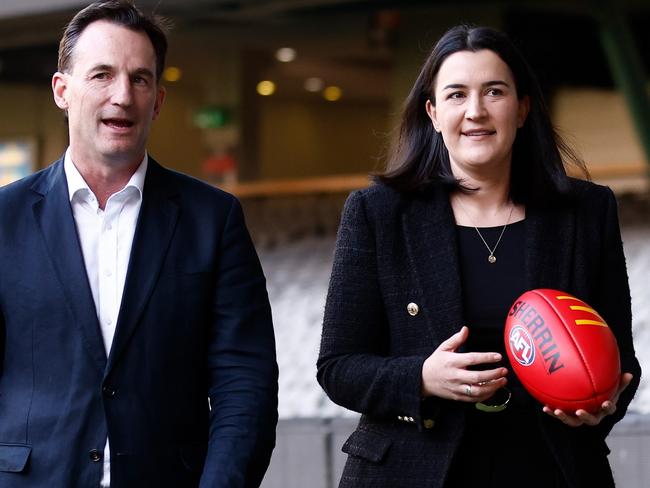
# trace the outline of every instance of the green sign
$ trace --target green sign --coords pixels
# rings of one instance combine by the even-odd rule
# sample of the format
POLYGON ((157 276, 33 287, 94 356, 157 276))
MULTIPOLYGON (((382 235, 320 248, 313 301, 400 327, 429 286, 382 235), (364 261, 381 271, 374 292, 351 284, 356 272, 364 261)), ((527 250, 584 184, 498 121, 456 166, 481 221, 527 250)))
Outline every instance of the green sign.
POLYGON ((221 128, 229 124, 231 120, 231 110, 225 107, 211 106, 207 106, 196 111, 193 116, 193 124, 202 129, 215 128, 221 128))

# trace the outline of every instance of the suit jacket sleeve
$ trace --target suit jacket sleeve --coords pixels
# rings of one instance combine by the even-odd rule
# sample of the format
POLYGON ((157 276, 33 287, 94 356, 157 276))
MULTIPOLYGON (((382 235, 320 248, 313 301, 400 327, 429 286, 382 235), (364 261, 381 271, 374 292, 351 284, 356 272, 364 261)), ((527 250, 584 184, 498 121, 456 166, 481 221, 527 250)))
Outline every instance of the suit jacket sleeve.
POLYGON ((608 189, 606 212, 604 216, 605 232, 603 236, 603 254, 604 258, 601 272, 598 283, 596 308, 609 324, 617 339, 621 360, 622 372, 631 372, 634 376, 632 382, 620 396, 615 414, 607 417, 599 424, 598 428, 603 438, 607 436, 613 425, 623 417, 638 387, 641 374, 641 368, 636 357, 633 343, 632 330, 631 300, 622 242, 619 225, 617 204, 613 193, 608 189))
POLYGON ((4 317, 1 306, 0 309, 0 378, 2 377, 3 371, 4 358, 5 350, 5 334, 6 336, 5 327, 4 317))
POLYGON ((208 348, 209 394, 211 413, 208 451, 200 484, 201 488, 232 487, 258 487, 266 471, 275 442, 275 430, 277 422, 277 387, 278 372, 271 315, 263 272, 244 222, 243 214, 238 201, 234 197, 221 239, 213 304, 213 322, 210 326, 208 348))
POLYGON ((325 310, 317 377, 320 384, 334 402, 351 410, 378 417, 413 416, 416 423, 420 424, 421 384, 421 369, 426 356, 413 356, 389 357, 388 345, 390 332, 379 283, 376 243, 371 221, 368 217, 362 192, 355 192, 348 198, 343 213, 337 241, 333 267, 325 310))

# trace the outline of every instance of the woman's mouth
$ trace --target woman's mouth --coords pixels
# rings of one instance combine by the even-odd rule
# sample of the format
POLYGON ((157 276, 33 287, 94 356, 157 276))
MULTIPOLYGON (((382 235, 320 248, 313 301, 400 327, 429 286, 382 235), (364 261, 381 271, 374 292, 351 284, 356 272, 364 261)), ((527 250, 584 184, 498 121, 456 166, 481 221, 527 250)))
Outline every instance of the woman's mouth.
POLYGON ((497 132, 493 130, 481 129, 478 129, 474 130, 462 131, 462 135, 469 137, 478 137, 494 135, 497 132))

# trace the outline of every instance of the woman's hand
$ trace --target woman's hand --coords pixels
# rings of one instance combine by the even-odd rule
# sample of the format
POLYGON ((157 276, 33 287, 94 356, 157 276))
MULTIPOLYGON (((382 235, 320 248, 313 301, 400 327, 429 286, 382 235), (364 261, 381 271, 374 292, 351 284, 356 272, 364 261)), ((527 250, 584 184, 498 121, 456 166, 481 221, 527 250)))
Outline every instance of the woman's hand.
POLYGON ((597 413, 592 414, 582 409, 577 410, 574 415, 566 413, 559 409, 553 410, 547 406, 543 406, 543 411, 547 414, 558 419, 570 427, 577 427, 583 425, 588 425, 593 426, 599 424, 607 415, 611 415, 616 411, 618 398, 623 391, 629 384, 634 376, 630 373, 624 373, 621 377, 618 390, 612 400, 603 402, 600 409, 597 413))
POLYGON ((479 402, 490 398, 497 390, 505 385, 507 381, 505 377, 508 371, 503 367, 481 371, 468 370, 467 367, 482 364, 499 362, 502 358, 499 353, 480 353, 476 352, 460 353, 455 351, 466 341, 469 332, 467 327, 463 327, 460 331, 441 343, 437 349, 425 360, 422 370, 422 396, 435 396, 447 399, 468 402, 479 402))

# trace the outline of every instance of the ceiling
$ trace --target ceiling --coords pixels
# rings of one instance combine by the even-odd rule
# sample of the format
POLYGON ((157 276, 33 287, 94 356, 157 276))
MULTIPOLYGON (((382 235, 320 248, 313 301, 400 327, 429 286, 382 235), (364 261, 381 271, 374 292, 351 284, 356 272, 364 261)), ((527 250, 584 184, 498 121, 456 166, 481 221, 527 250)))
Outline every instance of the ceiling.
MULTIPOLYGON (((400 19, 399 13, 409 9, 449 9, 451 4, 460 12, 485 7, 485 2, 461 0, 451 1, 411 0, 394 1, 382 0, 135 0, 145 12, 152 9, 172 19, 178 32, 206 32, 253 49, 270 50, 283 39, 292 39, 300 45, 301 53, 298 62, 286 64, 269 64, 266 72, 271 76, 283 77, 288 81, 302 79, 316 67, 331 79, 343 76, 367 97, 376 98, 387 91, 385 74, 389 71, 395 55, 396 36, 411 27, 400 19), (390 14, 382 18, 381 12, 390 14)), ((521 0, 517 2, 494 2, 494 6, 505 13, 502 27, 523 41, 530 51, 538 72, 545 73, 549 87, 559 82, 611 87, 612 81, 601 47, 594 18, 590 14, 596 4, 607 0, 521 0)), ((57 43, 63 27, 74 12, 90 2, 73 0, 0 0, 0 82, 44 83, 56 69, 57 43)), ((640 46, 650 46, 650 3, 646 0, 628 0, 616 4, 625 9, 631 26, 640 46)), ((646 65, 650 69, 650 49, 639 49, 646 65)))

